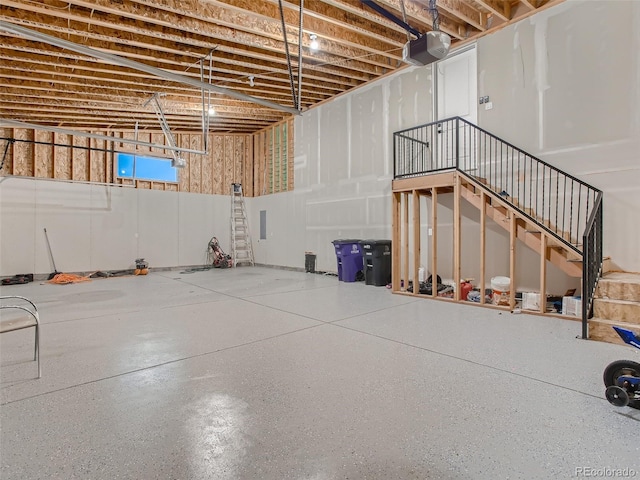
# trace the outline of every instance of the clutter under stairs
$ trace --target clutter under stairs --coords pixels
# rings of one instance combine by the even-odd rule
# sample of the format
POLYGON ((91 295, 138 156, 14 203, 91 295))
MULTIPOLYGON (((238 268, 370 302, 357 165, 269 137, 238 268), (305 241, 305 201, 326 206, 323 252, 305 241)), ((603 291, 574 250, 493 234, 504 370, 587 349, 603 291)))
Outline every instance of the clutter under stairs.
POLYGON ((589 339, 602 341, 611 343, 624 344, 612 327, 617 326, 630 330, 640 335, 640 273, 608 272, 599 281, 593 305, 594 315, 589 321, 589 339))

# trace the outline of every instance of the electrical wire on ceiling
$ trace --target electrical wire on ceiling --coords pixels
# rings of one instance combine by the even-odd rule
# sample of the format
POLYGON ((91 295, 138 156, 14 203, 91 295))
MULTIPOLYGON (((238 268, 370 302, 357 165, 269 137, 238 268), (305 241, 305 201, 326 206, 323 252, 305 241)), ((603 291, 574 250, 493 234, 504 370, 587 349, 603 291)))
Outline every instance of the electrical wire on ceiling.
POLYGON ((433 30, 435 31, 439 31, 439 13, 437 8, 436 3, 437 0, 429 0, 429 3, 428 10, 431 15, 433 19, 433 30))

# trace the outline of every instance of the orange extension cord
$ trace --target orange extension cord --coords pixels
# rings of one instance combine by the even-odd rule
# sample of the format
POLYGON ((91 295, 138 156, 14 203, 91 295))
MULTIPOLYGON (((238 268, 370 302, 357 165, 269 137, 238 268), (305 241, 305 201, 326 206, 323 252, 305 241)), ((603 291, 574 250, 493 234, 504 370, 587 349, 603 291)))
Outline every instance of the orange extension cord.
POLYGON ((63 284, 78 283, 82 282, 91 281, 90 277, 85 277, 74 274, 59 273, 46 283, 59 284, 63 284))

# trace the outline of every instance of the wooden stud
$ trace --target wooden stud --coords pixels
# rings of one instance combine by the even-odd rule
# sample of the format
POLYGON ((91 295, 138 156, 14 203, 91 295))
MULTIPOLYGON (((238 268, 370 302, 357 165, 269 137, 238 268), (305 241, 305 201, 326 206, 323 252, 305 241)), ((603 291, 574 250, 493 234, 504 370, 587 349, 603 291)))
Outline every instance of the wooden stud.
POLYGON ((288 171, 288 190, 290 191, 294 190, 295 186, 295 174, 294 170, 295 154, 295 148, 294 150, 295 143, 294 120, 291 118, 288 122, 289 126, 288 130, 289 134, 288 139, 289 152, 288 171))
POLYGON ((486 196, 484 190, 481 190, 480 197, 481 202, 480 217, 480 285, 479 283, 480 291, 480 304, 485 305, 485 285, 486 277, 485 279, 486 271, 486 196))
POLYGON ((540 309, 540 313, 546 313, 546 268, 547 266, 546 261, 547 239, 546 235, 541 233, 540 238, 541 243, 540 248, 540 300, 539 305, 540 309))
POLYGON ((284 137, 286 129, 286 123, 283 123, 280 127, 279 150, 279 158, 278 163, 279 167, 278 176, 278 193, 286 190, 283 186, 283 173, 285 166, 284 160, 285 160, 286 151, 284 141, 284 137))
POLYGON ((404 283, 401 290, 406 291, 408 285, 409 275, 409 193, 403 193, 403 241, 403 272, 402 276, 404 283))
POLYGON ((400 270, 401 232, 401 194, 396 192, 392 193, 392 292, 400 292, 400 270))
POLYGON ((453 223, 454 245, 454 282, 455 288, 454 299, 459 302, 460 299, 461 271, 461 208, 460 204, 461 196, 461 177, 456 174, 455 182, 453 223))
POLYGON ((432 245, 431 262, 432 292, 432 297, 437 297, 437 274, 438 270, 437 265, 437 247, 438 243, 437 240, 438 212, 437 214, 438 206, 438 193, 437 188, 431 188, 432 206, 431 224, 432 232, 432 237, 431 241, 432 245))
POLYGON ((413 293, 418 294, 419 292, 419 270, 421 253, 420 244, 420 235, 421 231, 420 226, 420 195, 418 190, 414 190, 412 194, 413 206, 413 244, 414 248, 413 263, 413 293))
POLYGON ((516 262, 516 237, 517 227, 515 214, 511 211, 509 213, 510 229, 509 227, 510 239, 510 290, 509 305, 512 310, 515 306, 515 284, 516 262))

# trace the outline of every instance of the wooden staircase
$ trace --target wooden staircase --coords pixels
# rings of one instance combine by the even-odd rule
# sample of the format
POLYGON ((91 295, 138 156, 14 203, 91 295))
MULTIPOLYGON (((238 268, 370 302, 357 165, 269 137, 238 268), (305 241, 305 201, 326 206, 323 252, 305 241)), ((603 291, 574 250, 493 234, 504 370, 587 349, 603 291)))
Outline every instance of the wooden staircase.
MULTIPOLYGON (((462 177, 460 193, 461 197, 480 210, 484 209, 486 216, 508 232, 510 228, 510 217, 515 214, 516 220, 516 238, 524 243, 528 247, 540 255, 542 247, 541 235, 546 236, 545 258, 568 275, 574 277, 582 277, 582 256, 542 228, 537 223, 521 213, 523 211, 535 219, 533 212, 518 209, 511 205, 494 192, 482 188, 483 179, 471 180, 467 177, 462 177)), ((569 235, 564 232, 560 232, 559 237, 568 239, 569 235)), ((510 199, 511 203, 518 206, 517 199, 510 199)), ((550 229, 555 230, 554 225, 546 224, 550 229)))
POLYGON ((594 317, 589 320, 589 339, 621 344, 625 344, 611 327, 615 325, 634 331, 636 334, 640 334, 640 274, 621 272, 612 272, 604 275, 599 281, 594 302, 594 317))
MULTIPOLYGON (((431 196, 433 205, 438 205, 438 194, 454 192, 452 262, 453 281, 456 286, 461 280, 461 204, 462 198, 480 210, 480 285, 486 285, 486 219, 490 218, 509 234, 509 250, 510 308, 515 308, 515 280, 517 276, 516 243, 523 243, 540 256, 540 292, 546 292, 547 263, 551 263, 569 276, 582 279, 581 295, 585 309, 582 313, 582 337, 588 337, 588 319, 593 309, 596 287, 603 271, 603 216, 602 191, 542 160, 460 117, 453 117, 394 132, 394 172, 392 204, 394 246, 392 268, 392 292, 403 293, 402 280, 412 279, 414 286, 419 280, 421 234, 420 221, 420 197, 431 196)), ((431 273, 437 272, 437 208, 431 208, 432 239, 429 243, 431 273)), ((461 301, 457 288, 452 300, 461 301)), ((541 301, 540 312, 545 313, 545 304, 541 301)))

